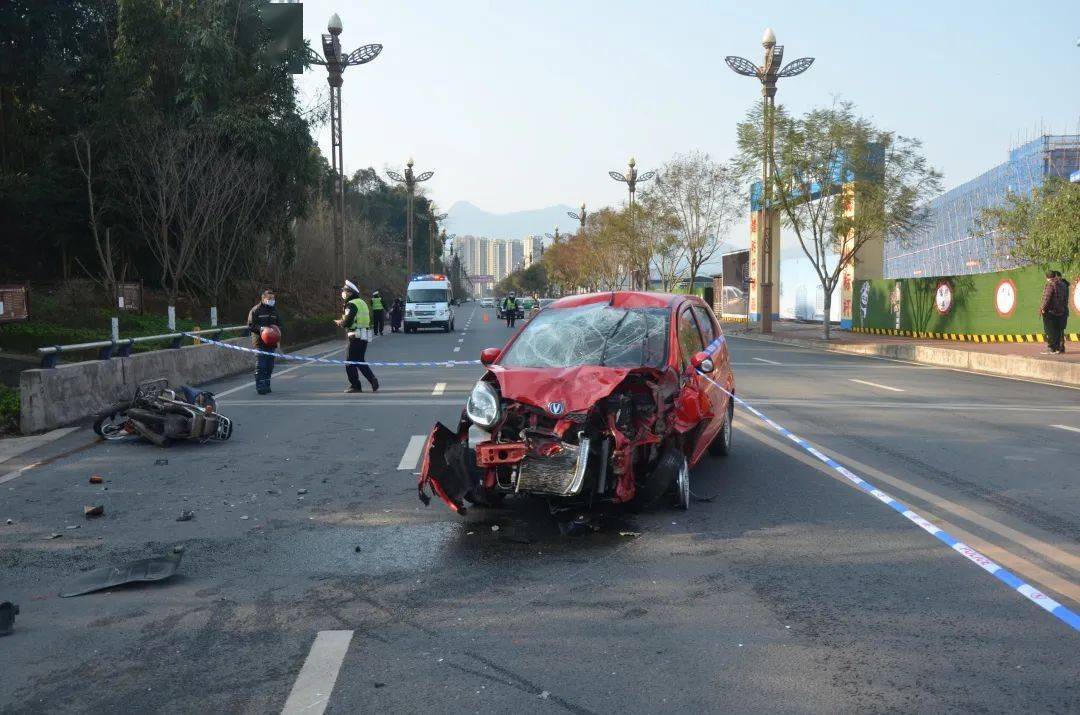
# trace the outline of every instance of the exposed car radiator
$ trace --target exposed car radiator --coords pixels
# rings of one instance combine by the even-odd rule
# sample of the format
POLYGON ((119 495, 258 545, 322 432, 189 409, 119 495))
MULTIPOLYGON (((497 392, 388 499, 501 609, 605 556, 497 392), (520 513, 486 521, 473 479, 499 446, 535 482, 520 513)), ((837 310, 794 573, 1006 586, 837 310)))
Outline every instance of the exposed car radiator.
POLYGON ((521 463, 518 476, 516 490, 520 492, 539 493, 563 496, 570 496, 580 493, 588 464, 590 443, 588 438, 582 437, 578 446, 562 442, 558 452, 546 457, 528 456, 521 463))

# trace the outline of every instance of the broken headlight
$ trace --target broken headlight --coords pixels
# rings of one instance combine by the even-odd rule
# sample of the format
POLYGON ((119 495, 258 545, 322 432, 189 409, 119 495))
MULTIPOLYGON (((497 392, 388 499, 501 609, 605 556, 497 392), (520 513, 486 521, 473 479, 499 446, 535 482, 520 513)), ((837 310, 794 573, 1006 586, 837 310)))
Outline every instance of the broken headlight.
POLYGON ((482 428, 489 429, 498 422, 501 412, 500 399, 498 394, 490 383, 480 380, 473 389, 466 404, 466 414, 473 423, 482 428))

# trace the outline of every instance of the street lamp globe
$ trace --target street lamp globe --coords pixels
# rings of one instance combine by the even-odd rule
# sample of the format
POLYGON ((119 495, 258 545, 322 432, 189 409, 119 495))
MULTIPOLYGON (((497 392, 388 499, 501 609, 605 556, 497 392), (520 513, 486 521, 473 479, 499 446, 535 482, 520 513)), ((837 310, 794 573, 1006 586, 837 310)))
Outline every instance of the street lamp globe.
POLYGON ((776 37, 774 32, 772 28, 766 28, 763 35, 762 40, 762 45, 767 48, 770 48, 776 45, 776 37))
POLYGON ((410 158, 407 161, 407 166, 410 168, 414 166, 414 161, 412 157, 408 157, 410 158))
POLYGON ((331 16, 328 22, 327 28, 330 33, 334 35, 339 35, 343 29, 341 20, 338 14, 334 12, 331 16))
POLYGON ((635 159, 632 155, 629 160, 629 165, 632 169, 636 165, 636 161, 635 159))

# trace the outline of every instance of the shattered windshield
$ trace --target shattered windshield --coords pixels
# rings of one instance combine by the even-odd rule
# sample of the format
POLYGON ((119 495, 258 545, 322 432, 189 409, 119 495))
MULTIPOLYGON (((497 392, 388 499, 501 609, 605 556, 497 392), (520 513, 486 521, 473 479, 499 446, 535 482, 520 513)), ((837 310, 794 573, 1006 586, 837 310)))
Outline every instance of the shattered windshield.
POLYGON ((664 308, 641 308, 627 309, 610 307, 605 302, 574 308, 544 310, 535 317, 506 351, 499 362, 504 367, 564 368, 586 365, 604 365, 614 367, 660 366, 665 358, 668 329, 668 310, 664 308))

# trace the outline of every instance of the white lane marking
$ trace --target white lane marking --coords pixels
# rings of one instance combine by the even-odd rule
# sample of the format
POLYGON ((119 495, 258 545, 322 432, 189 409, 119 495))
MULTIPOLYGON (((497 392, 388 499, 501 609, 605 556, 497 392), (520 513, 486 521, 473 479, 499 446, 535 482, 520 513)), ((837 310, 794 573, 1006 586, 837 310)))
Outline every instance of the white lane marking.
POLYGON ((1080 428, 1067 425, 1054 424, 1053 427, 1064 430, 1080 433, 1080 428))
POLYGON ((411 437, 397 468, 399 470, 404 470, 413 471, 416 467, 420 458, 422 450, 426 441, 426 436, 422 435, 415 435, 411 437))
POLYGON ((458 343, 463 343, 464 341, 464 339, 463 338, 458 340, 458 343))
POLYGON ((876 383, 852 378, 849 381, 869 386, 896 392, 905 392, 906 390, 876 383))
POLYGON ((0 484, 2 484, 15 479, 25 472, 36 467, 40 466, 43 462, 34 462, 6 474, 0 477, 0 484))
POLYGON ((336 631, 319 631, 314 641, 282 711, 283 715, 321 715, 326 709, 344 658, 348 650, 354 630, 338 630, 336 631))
POLYGON ((782 365, 782 363, 771 360, 755 357, 753 357, 752 360, 772 365, 782 365))
POLYGON ((458 346, 453 348, 453 352, 460 352, 460 346, 458 346))
POLYGON ((434 396, 442 395, 444 393, 446 386, 446 382, 441 382, 435 384, 434 388, 431 394, 434 396))
MULTIPOLYGON (((243 389, 249 389, 253 387, 251 381, 224 391, 214 393, 215 397, 219 398, 236 392, 243 389)), ((298 365, 279 371, 276 375, 281 376, 306 366, 317 364, 317 363, 304 362, 298 365)), ((339 353, 344 352, 345 348, 340 348, 321 356, 329 358, 339 353)))

